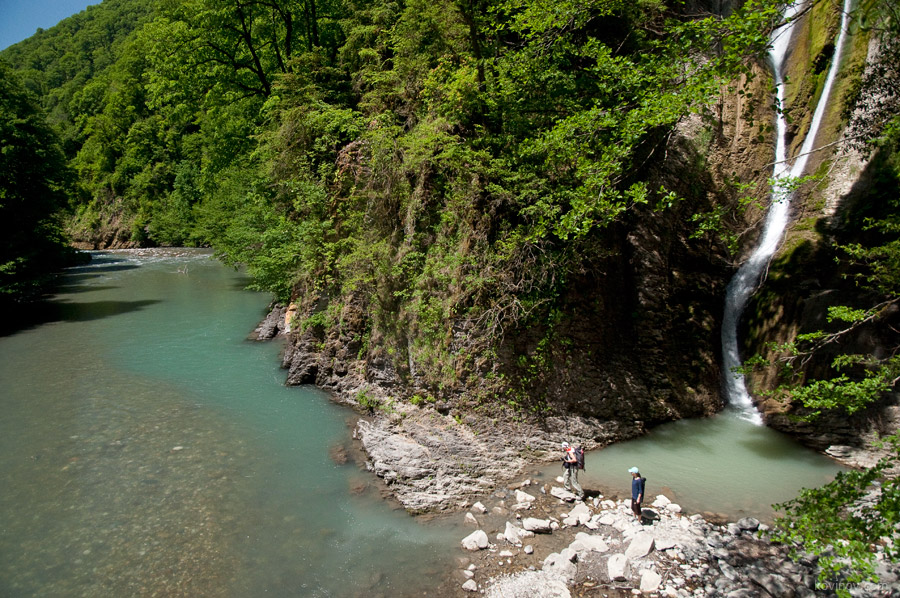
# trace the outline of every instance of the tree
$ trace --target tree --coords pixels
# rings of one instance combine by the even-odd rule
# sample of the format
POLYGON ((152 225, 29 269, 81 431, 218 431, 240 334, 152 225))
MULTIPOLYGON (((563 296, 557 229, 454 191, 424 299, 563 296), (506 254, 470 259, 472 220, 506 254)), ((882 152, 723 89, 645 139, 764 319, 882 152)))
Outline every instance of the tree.
POLYGON ((59 219, 59 212, 68 206, 73 179, 61 150, 59 140, 47 124, 45 115, 38 107, 36 98, 25 91, 21 81, 4 61, 0 61, 0 302, 33 300, 45 289, 51 272, 66 264, 70 255, 59 219))

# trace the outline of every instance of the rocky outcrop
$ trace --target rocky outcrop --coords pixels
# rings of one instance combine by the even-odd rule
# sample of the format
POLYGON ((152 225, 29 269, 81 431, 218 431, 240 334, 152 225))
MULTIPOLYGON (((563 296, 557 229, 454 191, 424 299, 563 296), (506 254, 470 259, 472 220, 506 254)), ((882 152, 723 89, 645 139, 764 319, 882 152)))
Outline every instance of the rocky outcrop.
MULTIPOLYGON (((735 522, 709 522, 701 516, 682 514, 679 506, 660 494, 643 512, 643 521, 636 521, 626 501, 605 499, 601 494, 581 503, 555 499, 552 485, 530 492, 539 498, 526 504, 517 501, 511 492, 494 493, 491 519, 479 514, 482 533, 490 542, 458 559, 464 575, 463 590, 484 593, 487 597, 530 596, 562 597, 589 595, 598 590, 617 596, 643 593, 668 597, 697 596, 739 598, 743 596, 763 598, 834 596, 833 588, 817 580, 816 558, 807 558, 794 562, 789 556, 787 546, 773 544, 766 539, 767 526, 750 516, 735 522), (550 523, 543 535, 531 534, 522 523, 539 516, 550 523), (505 521, 506 529, 519 530, 512 538, 498 531, 505 521)), ((877 568, 879 584, 855 584, 854 595, 889 596, 900 579, 899 569, 880 557, 877 568)), ((528 485, 528 479, 515 486, 528 485)))
MULTIPOLYGON (((412 513, 461 508, 468 497, 488 493, 518 473, 521 469, 537 460, 557 458, 561 437, 558 432, 539 429, 523 423, 506 423, 494 426, 480 424, 475 419, 471 425, 441 414, 429 407, 421 408, 398 404, 389 415, 360 420, 354 432, 368 455, 366 466, 383 480, 396 498, 412 513)), ((570 418, 555 422, 551 429, 580 429, 591 434, 579 441, 588 446, 601 446, 615 439, 635 436, 641 432, 641 428, 620 426, 614 423, 570 418)))
POLYGON ((249 340, 257 340, 261 341, 270 340, 279 335, 285 334, 289 329, 286 319, 287 307, 277 303, 270 306, 268 314, 249 336, 249 340))

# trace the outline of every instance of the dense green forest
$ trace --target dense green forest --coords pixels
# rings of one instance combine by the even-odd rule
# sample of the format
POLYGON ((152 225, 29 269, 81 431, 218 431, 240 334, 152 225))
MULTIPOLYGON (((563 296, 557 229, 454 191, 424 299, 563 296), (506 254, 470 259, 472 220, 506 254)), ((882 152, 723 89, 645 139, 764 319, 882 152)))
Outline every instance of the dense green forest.
MULTIPOLYGON (((374 326, 389 334, 402 327, 428 351, 440 346, 456 316, 479 321, 492 339, 524 322, 533 312, 546 315, 569 274, 582 268, 585 254, 604 251, 603 231, 633 213, 669 207, 680 199, 673 190, 651 186, 642 172, 663 151, 672 127, 685 115, 704 106, 720 88, 760 56, 778 16, 778 1, 750 2, 727 17, 663 2, 389 2, 197 0, 106 1, 1 53, 43 105, 79 184, 71 193, 70 236, 87 246, 212 245, 227 262, 247 264, 258 286, 287 301, 299 289, 332 298, 332 307, 318 317, 334 320, 347 296, 365 301, 374 326)), ((439 380, 442 359, 423 356, 439 380)))
POLYGON ((5 310, 15 302, 33 300, 43 292, 55 270, 74 263, 77 259, 63 232, 63 213, 69 204, 70 192, 75 182, 61 149, 59 138, 47 123, 35 97, 23 91, 18 77, 0 61, 0 175, 0 306, 5 310))

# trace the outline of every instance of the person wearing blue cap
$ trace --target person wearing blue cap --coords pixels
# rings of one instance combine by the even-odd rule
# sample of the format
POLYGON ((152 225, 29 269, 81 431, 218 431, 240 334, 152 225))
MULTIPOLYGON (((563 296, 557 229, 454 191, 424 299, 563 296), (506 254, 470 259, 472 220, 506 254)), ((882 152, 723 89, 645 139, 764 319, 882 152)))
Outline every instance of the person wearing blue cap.
POLYGON ((642 516, 642 511, 641 507, 644 495, 644 479, 639 472, 638 467, 633 467, 628 470, 632 475, 632 498, 631 505, 632 511, 637 519, 640 521, 642 516))

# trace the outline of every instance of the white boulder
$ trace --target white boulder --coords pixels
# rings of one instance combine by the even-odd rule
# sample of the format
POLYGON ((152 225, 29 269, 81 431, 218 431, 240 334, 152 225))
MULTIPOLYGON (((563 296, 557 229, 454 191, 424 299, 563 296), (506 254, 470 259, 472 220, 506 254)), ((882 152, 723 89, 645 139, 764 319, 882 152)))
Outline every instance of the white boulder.
POLYGON ((649 532, 641 532, 636 534, 626 550, 625 554, 628 558, 633 559, 642 558, 650 553, 654 547, 654 538, 649 532))
POLYGON ((547 533, 552 532, 551 521, 546 519, 529 518, 525 518, 522 522, 523 527, 525 530, 537 533, 547 533))
POLYGON ((640 585, 640 590, 643 592, 650 593, 655 592, 659 589, 662 579, 659 573, 651 569, 647 569, 641 574, 640 585))
POLYGON ((627 581, 631 576, 631 567, 630 560, 625 555, 620 553, 611 556, 607 562, 608 574, 611 581, 627 581))
POLYGON ((569 491, 559 487, 552 487, 550 493, 553 496, 561 500, 568 502, 573 502, 578 498, 575 494, 569 491))
POLYGON ((524 492, 520 490, 515 490, 515 499, 517 503, 530 503, 536 500, 536 497, 528 493, 524 492))
POLYGON ((487 534, 482 530, 477 530, 464 538, 461 542, 464 548, 468 550, 481 550, 488 547, 489 543, 487 534))
POLYGON ((522 546, 521 537, 519 533, 519 529, 510 522, 506 522, 506 527, 503 536, 506 541, 516 546, 522 546))

